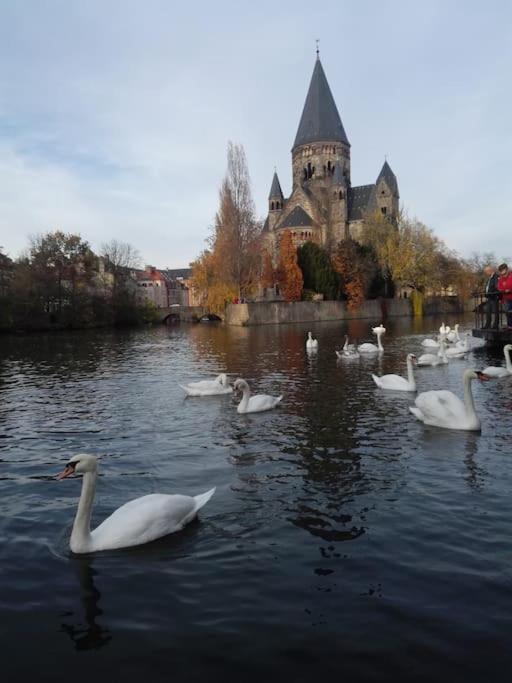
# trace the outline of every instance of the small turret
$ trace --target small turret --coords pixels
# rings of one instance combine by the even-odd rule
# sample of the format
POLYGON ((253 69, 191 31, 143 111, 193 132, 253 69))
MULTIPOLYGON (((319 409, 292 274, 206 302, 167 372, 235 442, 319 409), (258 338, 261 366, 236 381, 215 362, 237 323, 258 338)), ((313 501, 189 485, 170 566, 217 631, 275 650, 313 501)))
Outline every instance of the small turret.
POLYGON ((269 229, 272 231, 282 212, 284 205, 284 197, 277 174, 277 172, 274 172, 272 183, 269 195, 269 229))
POLYGON ((378 209, 384 216, 394 219, 398 215, 399 207, 399 196, 397 179, 386 159, 376 181, 375 192, 375 198, 378 209))

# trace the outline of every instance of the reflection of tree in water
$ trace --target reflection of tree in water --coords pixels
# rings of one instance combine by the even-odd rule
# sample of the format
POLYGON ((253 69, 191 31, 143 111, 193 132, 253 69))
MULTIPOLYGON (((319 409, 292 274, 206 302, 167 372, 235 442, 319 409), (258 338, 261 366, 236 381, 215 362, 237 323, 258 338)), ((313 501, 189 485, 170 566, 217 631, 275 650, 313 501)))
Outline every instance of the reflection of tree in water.
MULTIPOLYGON (((61 631, 67 634, 73 642, 76 650, 81 651, 103 648, 113 638, 108 629, 95 622, 103 613, 99 605, 101 594, 94 584, 93 578, 96 573, 88 559, 82 558, 75 558, 71 561, 78 575, 80 588, 80 598, 83 608, 84 621, 73 624, 62 622, 61 631)), ((72 616, 74 612, 68 612, 65 617, 72 616)))

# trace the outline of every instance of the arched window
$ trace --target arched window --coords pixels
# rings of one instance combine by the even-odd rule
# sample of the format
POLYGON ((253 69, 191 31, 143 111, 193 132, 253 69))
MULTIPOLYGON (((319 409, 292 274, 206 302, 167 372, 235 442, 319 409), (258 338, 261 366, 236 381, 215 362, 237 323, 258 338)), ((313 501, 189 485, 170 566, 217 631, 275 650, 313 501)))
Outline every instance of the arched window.
POLYGON ((274 203, 272 200, 271 205, 271 210, 274 210, 274 203))
POLYGON ((343 193, 340 189, 339 194, 339 200, 342 200, 343 198, 343 193))

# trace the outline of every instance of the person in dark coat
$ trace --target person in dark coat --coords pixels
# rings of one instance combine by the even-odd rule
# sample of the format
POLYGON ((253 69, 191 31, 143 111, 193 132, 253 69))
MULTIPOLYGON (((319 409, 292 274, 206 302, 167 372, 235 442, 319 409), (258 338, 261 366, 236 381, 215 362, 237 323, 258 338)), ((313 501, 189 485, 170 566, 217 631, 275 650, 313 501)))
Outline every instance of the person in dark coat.
POLYGON ((485 319, 484 328, 494 327, 496 330, 499 326, 499 315, 500 293, 498 289, 498 273, 495 268, 489 265, 484 268, 484 272, 487 277, 485 288, 485 294, 486 298, 485 307, 486 318, 485 319), (490 323, 493 316, 494 318, 493 324, 490 323))

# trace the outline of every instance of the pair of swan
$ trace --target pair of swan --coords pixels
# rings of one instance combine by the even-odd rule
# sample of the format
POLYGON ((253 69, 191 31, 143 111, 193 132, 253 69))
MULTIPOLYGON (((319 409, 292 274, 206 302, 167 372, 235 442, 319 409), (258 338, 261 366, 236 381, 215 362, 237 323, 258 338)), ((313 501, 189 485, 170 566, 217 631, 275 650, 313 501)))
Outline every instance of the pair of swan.
POLYGON ((379 377, 373 374, 372 377, 375 383, 379 388, 387 390, 399 391, 416 392, 416 384, 413 371, 413 363, 416 359, 415 354, 408 354, 406 358, 407 368, 407 380, 398 374, 390 374, 379 377))
POLYGON ((306 341, 306 350, 309 351, 313 351, 318 350, 318 340, 313 338, 311 332, 308 332, 308 337, 306 341))
POLYGON ((186 385, 178 385, 184 390, 188 396, 207 396, 229 394, 233 392, 232 388, 229 384, 227 374, 223 373, 213 380, 203 380, 190 383, 186 385))
POLYGON ((419 420, 427 425, 450 429, 477 431, 481 431, 481 421, 476 413, 471 386, 472 380, 477 379, 484 381, 490 379, 484 372, 470 369, 465 371, 463 375, 464 397, 463 401, 457 396, 448 390, 429 391, 420 393, 415 400, 415 405, 409 408, 411 413, 419 420))
POLYGON ((61 480, 75 474, 83 474, 81 494, 70 540, 70 547, 73 553, 85 553, 131 547, 147 543, 180 530, 196 516, 199 510, 208 502, 215 492, 215 488, 196 496, 160 494, 150 494, 132 500, 118 508, 97 527, 91 531, 90 523, 97 476, 97 457, 86 454, 79 454, 72 457, 57 478, 61 480))
POLYGON ((505 358, 506 366, 490 366, 484 369, 483 372, 490 377, 495 378, 501 378, 506 377, 512 375, 512 357, 511 359, 512 344, 506 344, 503 349, 505 358))
POLYGON ((382 335, 387 331, 382 325, 372 328, 372 332, 377 336, 377 345, 370 343, 363 343, 357 347, 357 351, 364 354, 373 353, 382 353, 384 350, 381 340, 382 335))

